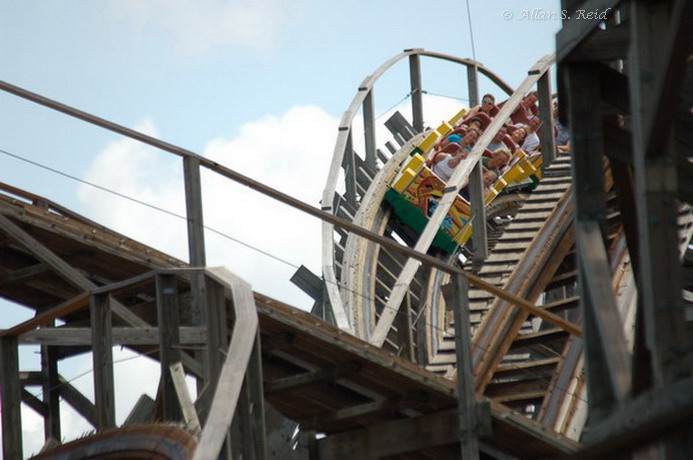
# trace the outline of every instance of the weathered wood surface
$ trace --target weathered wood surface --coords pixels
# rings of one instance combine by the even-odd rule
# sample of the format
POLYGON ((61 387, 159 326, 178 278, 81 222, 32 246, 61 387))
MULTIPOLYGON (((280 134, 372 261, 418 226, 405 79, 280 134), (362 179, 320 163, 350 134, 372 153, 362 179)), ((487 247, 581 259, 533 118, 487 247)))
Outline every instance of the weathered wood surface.
MULTIPOLYGON (((335 375, 333 379, 291 390, 267 396, 267 400, 288 418, 305 422, 328 434, 379 425, 383 422, 419 414, 433 414, 455 406, 457 402, 454 382, 424 370, 419 366, 371 345, 311 315, 256 293, 252 297, 257 306, 263 347, 262 362, 265 381, 319 371, 337 363, 355 363, 359 370, 353 374, 335 375)), ((29 203, 14 203, 0 199, 0 212, 8 214, 43 245, 72 262, 74 267, 88 274, 112 283, 121 282, 165 265, 166 256, 143 250, 136 257, 131 251, 123 256, 123 265, 119 264, 118 251, 103 241, 115 241, 114 236, 101 228, 93 238, 83 238, 84 234, 93 235, 85 223, 71 223, 69 217, 49 213, 29 203), (89 259, 71 259, 70 254, 92 252, 89 259)), ((510 452, 525 453, 536 452, 549 456, 574 451, 577 445, 561 436, 555 436, 530 421, 511 416, 499 406, 493 406, 492 415, 496 433, 486 441, 510 452)), ((69 403, 78 406, 88 419, 98 424, 95 407, 70 390, 69 384, 62 384, 61 396, 69 403)), ((34 295, 16 298, 23 303, 39 310, 68 301, 37 290, 34 295)), ((7 273, 22 268, 18 261, 35 266, 35 260, 30 257, 14 260, 5 258, 0 261, 0 272, 7 273)), ((86 316, 73 312, 63 317, 69 327, 84 321, 86 316)), ((49 271, 43 281, 58 286, 68 282, 49 271)), ((155 311, 136 310, 156 325, 155 311)), ((185 279, 179 278, 179 290, 190 289, 185 279)), ((38 334, 55 334, 40 329, 25 335, 38 334)), ((181 342, 187 341, 184 328, 181 332, 181 342)), ((114 341, 120 335, 117 327, 113 332, 114 341)), ((23 280, 17 280, 15 287, 24 287, 23 280)), ((148 337, 159 332, 151 328, 148 337)), ((182 267, 182 263, 175 261, 173 267, 182 267)))

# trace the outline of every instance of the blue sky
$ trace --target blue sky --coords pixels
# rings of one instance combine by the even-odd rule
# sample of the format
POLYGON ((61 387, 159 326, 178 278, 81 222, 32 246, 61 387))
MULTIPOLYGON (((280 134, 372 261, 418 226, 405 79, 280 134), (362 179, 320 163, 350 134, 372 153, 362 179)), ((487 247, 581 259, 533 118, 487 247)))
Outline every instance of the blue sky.
MULTIPOLYGON (((415 47, 462 57, 473 57, 465 1, 359 0, 232 0, 162 0, 20 1, 0 0, 0 79, 213 158, 225 164, 317 206, 324 185, 340 118, 363 80, 383 62, 407 48, 415 47)), ((131 141, 8 94, 0 93, 0 149, 13 153, 176 212, 183 212, 180 162, 169 155, 139 146, 131 141)), ((206 176, 205 217, 207 224, 291 262, 319 271, 319 221, 276 206, 255 194, 206 176), (277 222, 278 229, 262 229, 268 215, 277 222)), ((185 259, 183 223, 0 154, 0 180, 44 196, 126 234, 185 259)), ((531 2, 470 0, 476 58, 514 87, 520 83, 533 63, 553 49, 560 21, 521 19, 523 13, 534 9, 559 13, 559 1, 535 0, 531 2), (514 19, 503 19, 508 10, 514 19)), ((249 281, 257 289, 305 309, 311 301, 287 281, 295 268, 268 259, 216 235, 208 235, 210 264, 224 265, 249 281)), ((429 93, 466 98, 465 75, 461 68, 423 60, 423 86, 429 93)), ((388 72, 375 91, 376 114, 382 114, 406 97, 410 85, 405 61, 388 72)), ((431 97, 426 104, 442 109, 461 103, 457 98, 431 97)), ((4 316, 0 328, 8 327, 18 316, 4 316)), ((437 112, 426 120, 433 126, 443 118, 437 112)))

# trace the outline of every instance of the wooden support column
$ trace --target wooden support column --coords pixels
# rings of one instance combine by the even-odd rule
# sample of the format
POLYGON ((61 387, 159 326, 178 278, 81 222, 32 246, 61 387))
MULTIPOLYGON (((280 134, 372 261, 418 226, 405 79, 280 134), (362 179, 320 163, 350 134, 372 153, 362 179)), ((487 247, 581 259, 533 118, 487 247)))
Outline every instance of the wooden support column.
POLYGON ((112 318, 110 304, 111 300, 109 294, 96 294, 91 298, 90 313, 91 320, 94 378, 94 386, 96 413, 96 429, 100 431, 115 427, 115 397, 112 348, 113 344, 112 335, 112 318))
MULTIPOLYGON (((472 241, 474 250, 473 257, 473 269, 478 270, 481 266, 488 255, 487 246, 486 212, 484 204, 483 169, 480 160, 474 167, 469 177, 469 184, 470 198, 472 207, 473 227, 472 241)), ((469 104, 470 108, 479 105, 478 76, 478 70, 477 66, 467 66, 467 75, 469 104)))
POLYGON ((173 377, 170 369, 173 364, 180 362, 181 358, 179 328, 179 313, 177 280, 175 275, 161 274, 156 276, 156 293, 160 351, 159 356, 161 377, 161 391, 163 406, 163 421, 179 421, 182 415, 173 377))
POLYGON ((488 254, 488 246, 486 222, 486 213, 484 203, 484 191, 482 167, 482 163, 480 159, 474 167, 469 176, 469 188, 472 211, 473 227, 472 241, 473 243, 473 262, 472 266, 474 271, 478 271, 481 267, 488 254))
POLYGON ((543 123, 540 129, 543 163, 542 167, 546 168, 556 159, 556 144, 554 128, 553 107, 551 93, 550 70, 547 70, 539 79, 537 83, 539 106, 539 116, 543 123))
POLYGON ((684 305, 681 298, 681 265, 672 261, 678 260, 678 217, 676 159, 673 137, 672 118, 676 101, 680 90, 687 52, 682 52, 691 44, 691 2, 677 1, 670 5, 666 3, 651 4, 641 1, 632 1, 629 19, 632 42, 628 61, 629 67, 630 99, 634 154, 634 169, 639 237, 640 272, 638 294, 643 300, 646 345, 651 351, 654 382, 658 386, 669 384, 690 373, 691 362, 679 358, 690 352, 691 340, 686 328, 684 305))
POLYGON ((356 207, 357 197, 357 190, 356 167, 355 153, 353 147, 353 141, 352 132, 349 131, 346 142, 342 165, 344 170, 345 178, 345 190, 344 197, 349 204, 356 207))
POLYGON ((578 243, 579 265, 579 285, 581 300, 586 361, 587 386, 589 394, 590 420, 594 423, 604 418, 614 409, 623 395, 621 391, 614 391, 617 387, 610 377, 614 375, 610 370, 608 357, 604 353, 604 346, 609 340, 608 335, 602 336, 603 331, 598 324, 600 318, 596 313, 605 307, 595 291, 591 293, 587 287, 606 283, 610 286, 610 274, 607 280, 595 278, 604 272, 597 265, 601 262, 585 255, 591 248, 579 246, 595 239, 594 232, 603 240, 606 210, 606 204, 604 192, 604 165, 602 123, 599 111, 600 91, 598 67, 589 63, 569 64, 568 73, 571 141, 573 149, 572 159, 575 177, 581 180, 574 180, 576 219, 576 239, 578 243), (582 235, 586 230, 590 230, 590 234, 582 235))
POLYGON ((478 66, 467 66, 467 77, 468 89, 469 107, 471 108, 476 106, 480 103, 479 99, 478 80, 478 66))
POLYGON ((451 283, 443 287, 446 303, 453 306, 457 368, 458 415, 459 425, 459 432, 461 447, 461 458, 466 460, 479 458, 479 443, 477 435, 477 420, 474 379, 472 370, 471 335, 471 326, 469 317, 468 280, 462 275, 453 275, 451 283))
POLYGON ((19 375, 18 350, 18 344, 17 337, 0 337, 0 376, 2 380, 0 387, 0 402, 2 406, 1 416, 2 424, 2 451, 4 460, 19 460, 23 459, 21 423, 21 387, 19 375))
POLYGON ((416 134, 423 132, 424 127, 423 116, 422 89, 420 58, 420 54, 413 54, 409 56, 410 82, 412 102, 412 113, 413 127, 416 134))
POLYGON ((412 322, 411 293, 408 292, 404 298, 405 308, 398 314, 397 324, 398 334, 400 342, 400 354, 410 361, 416 362, 416 358, 413 326, 412 322))
POLYGON ((222 351, 226 351, 228 330, 226 310, 226 300, 224 290, 224 286, 212 278, 207 276, 204 281, 206 286, 205 319, 207 326, 208 334, 205 365, 205 376, 208 384, 214 385, 218 379, 224 359, 222 351))
POLYGON ((374 89, 372 87, 368 92, 363 102, 363 115, 364 129, 365 151, 365 160, 366 164, 372 171, 376 171, 376 137, 375 116, 373 96, 374 89))
MULTIPOLYGON (((206 256, 204 232, 203 207, 201 184, 200 161, 195 157, 183 156, 184 184, 186 203, 187 229, 188 236, 189 262, 191 266, 202 268, 206 266, 206 256)), ((191 321, 193 326, 204 326, 204 316, 205 292, 204 277, 202 272, 192 272, 191 277, 191 321)), ((204 387, 205 378, 197 378, 197 391, 199 395, 204 387)), ((204 358, 201 353, 195 352, 195 360, 204 362, 204 358)))
MULTIPOLYGON (((59 402, 60 398, 57 350, 54 346, 41 345, 41 364, 43 401, 46 405, 47 409, 47 413, 44 419, 44 435, 46 440, 52 438, 57 441, 61 441, 60 410, 59 402)), ((52 327, 55 322, 51 322, 52 327)))

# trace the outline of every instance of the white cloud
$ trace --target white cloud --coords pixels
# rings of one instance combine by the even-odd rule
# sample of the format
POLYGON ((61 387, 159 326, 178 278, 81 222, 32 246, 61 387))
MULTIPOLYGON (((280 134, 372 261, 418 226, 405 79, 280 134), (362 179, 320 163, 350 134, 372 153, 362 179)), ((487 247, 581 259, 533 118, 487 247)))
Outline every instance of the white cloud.
MULTIPOLYGON (((252 178, 317 207, 331 158, 338 121, 319 108, 311 106, 298 106, 279 116, 269 116, 242 126, 234 139, 217 138, 209 142, 202 154, 252 178)), ((204 224, 296 265, 306 265, 317 273, 320 265, 320 225, 319 220, 203 169, 204 224)), ((163 152, 157 152, 130 139, 122 139, 108 145, 95 159, 86 175, 87 180, 181 215, 185 214, 181 159, 163 152)), ((187 246, 185 222, 85 185, 80 187, 79 196, 86 214, 98 222, 181 259, 187 260, 187 246)), ((295 269, 208 231, 206 235, 208 266, 223 265, 251 283, 255 289, 296 306, 310 308, 312 301, 288 281, 295 269)), ((157 136, 152 123, 146 122, 135 129, 157 136)))
POLYGON ((227 46, 242 46, 254 49, 262 49, 273 45, 282 31, 298 17, 302 8, 302 0, 290 3, 277 0, 160 0, 135 1, 112 0, 109 4, 108 12, 114 27, 126 26, 131 28, 135 38, 139 38, 163 33, 174 41, 176 50, 183 55, 199 55, 216 48, 227 46))

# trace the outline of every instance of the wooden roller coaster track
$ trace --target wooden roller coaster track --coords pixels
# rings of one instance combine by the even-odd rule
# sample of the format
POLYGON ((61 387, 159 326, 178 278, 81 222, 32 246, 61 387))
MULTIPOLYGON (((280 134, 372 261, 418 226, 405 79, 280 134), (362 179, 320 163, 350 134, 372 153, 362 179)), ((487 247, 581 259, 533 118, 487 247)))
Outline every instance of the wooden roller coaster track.
MULTIPOLYGON (((562 70, 562 122, 570 112, 573 155, 554 158, 554 148, 545 148, 541 183, 533 190, 499 197, 486 209, 480 193, 472 192, 475 234, 472 247, 452 255, 431 250, 431 243, 464 181, 480 191, 477 163, 494 132, 531 86, 538 83, 541 117, 550 120, 549 56, 533 67, 527 80, 514 92, 478 63, 413 49, 391 59, 363 82, 342 122, 320 211, 198 155, 0 82, 2 89, 179 155, 184 160, 192 267, 90 221, 43 198, 7 185, 0 186, 0 297, 34 310, 35 317, 0 333, 3 456, 8 460, 22 459, 21 405, 43 416, 46 444, 41 460, 75 455, 90 458, 229 458, 450 458, 482 454, 491 458, 631 455, 645 453, 665 458, 690 458, 690 425, 693 415, 690 302, 690 244, 693 227, 691 172, 693 1, 680 0, 659 4, 605 0, 593 3, 620 13, 604 23, 567 21, 558 38, 557 57, 562 70), (259 294, 226 270, 205 267, 199 170, 200 165, 323 219, 323 279, 303 273, 296 282, 310 288, 322 319, 259 294), (472 103, 477 102, 478 74, 484 74, 511 96, 469 155, 470 162, 453 173, 426 228, 420 234, 395 217, 382 197, 409 158, 426 152, 443 131, 425 128, 419 61, 425 55, 466 65, 472 103), (394 127, 399 148, 388 145, 389 154, 376 148, 372 85, 387 68, 408 57, 412 80, 413 125, 394 127), (143 395, 121 427, 116 427, 112 347, 118 344, 156 359, 162 368, 156 401, 143 395), (95 401, 89 400, 58 372, 61 359, 92 351, 95 401), (99 433, 61 446, 60 402, 71 405, 99 433), (21 369, 18 350, 21 344, 41 344, 41 371, 21 369), (351 122, 359 106, 365 111, 365 156, 354 152, 351 122), (197 379, 198 393, 194 402, 181 383, 184 373, 197 379), (468 273, 473 285, 467 292, 461 273, 468 273), (41 399, 26 389, 41 386, 41 399)), ((552 147, 550 122, 541 135, 552 147)), ((563 6, 572 10, 587 4, 568 0, 563 6)))

